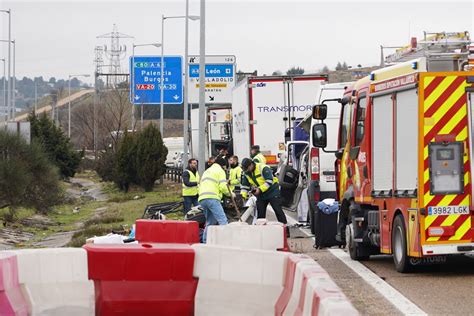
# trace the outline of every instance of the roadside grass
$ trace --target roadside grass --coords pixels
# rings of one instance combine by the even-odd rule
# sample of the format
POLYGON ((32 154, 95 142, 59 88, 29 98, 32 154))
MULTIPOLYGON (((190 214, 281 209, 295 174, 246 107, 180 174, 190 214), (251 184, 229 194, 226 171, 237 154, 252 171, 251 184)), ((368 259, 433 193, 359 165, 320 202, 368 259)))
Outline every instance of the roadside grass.
MULTIPOLYGON (((127 234, 136 220, 142 218, 145 207, 150 204, 179 201, 181 200, 180 192, 181 188, 181 184, 169 183, 165 183, 162 185, 155 185, 154 192, 145 192, 140 188, 136 187, 132 187, 128 193, 121 192, 111 183, 102 183, 103 192, 108 193, 109 199, 102 207, 106 208, 100 216, 92 217, 84 222, 84 228, 74 234, 72 239, 68 246, 75 247, 79 247, 85 244, 87 238, 104 235, 113 232, 127 234)), ((183 214, 179 211, 177 213, 167 214, 167 219, 183 220, 183 214)))
MULTIPOLYGON (((150 204, 179 201, 181 200, 181 185, 177 183, 166 182, 162 184, 156 184, 153 192, 145 192, 139 187, 132 187, 128 193, 120 192, 113 183, 101 182, 95 171, 85 171, 75 176, 101 184, 102 191, 108 196, 108 201, 96 201, 85 197, 69 200, 64 204, 54 207, 52 211, 45 216, 50 224, 39 227, 35 225, 23 225, 20 220, 30 218, 36 213, 31 209, 18 209, 17 214, 17 220, 9 225, 9 227, 34 234, 33 238, 26 243, 23 243, 17 247, 33 247, 33 244, 53 234, 61 232, 75 232, 71 241, 67 246, 80 247, 85 244, 86 239, 91 237, 105 235, 113 231, 126 234, 137 219, 142 218, 145 207, 150 204)), ((183 216, 180 210, 179 212, 166 215, 168 219, 182 220, 183 216)), ((65 190, 75 185, 65 181, 62 186, 65 190)), ((0 216, 8 210, 0 209, 0 216)))

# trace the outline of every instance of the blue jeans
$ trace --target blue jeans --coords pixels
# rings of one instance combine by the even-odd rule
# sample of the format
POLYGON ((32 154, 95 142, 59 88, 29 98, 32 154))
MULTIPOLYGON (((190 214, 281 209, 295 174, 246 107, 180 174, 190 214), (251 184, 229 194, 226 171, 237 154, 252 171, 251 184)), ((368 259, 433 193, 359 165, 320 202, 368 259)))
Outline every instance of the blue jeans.
POLYGON ((204 208, 204 214, 206 218, 206 224, 205 229, 203 235, 203 243, 206 243, 207 235, 207 230, 210 225, 225 225, 229 223, 223 209, 222 205, 219 200, 213 199, 205 199, 200 201, 200 205, 204 208))
POLYGON ((185 215, 189 212, 192 207, 193 206, 197 206, 199 205, 198 200, 198 195, 194 195, 196 196, 183 196, 184 202, 183 200, 183 204, 184 208, 183 211, 185 215))

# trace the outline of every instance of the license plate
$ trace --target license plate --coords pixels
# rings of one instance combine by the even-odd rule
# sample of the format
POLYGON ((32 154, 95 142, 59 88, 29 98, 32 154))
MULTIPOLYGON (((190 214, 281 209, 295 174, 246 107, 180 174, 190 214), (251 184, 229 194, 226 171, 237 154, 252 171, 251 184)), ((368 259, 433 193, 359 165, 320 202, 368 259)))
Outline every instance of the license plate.
POLYGON ((469 214, 469 207, 467 206, 434 206, 428 208, 428 215, 452 215, 465 214, 469 214))
POLYGON ((325 176, 326 183, 327 182, 335 182, 335 176, 333 175, 327 175, 329 176, 325 176))

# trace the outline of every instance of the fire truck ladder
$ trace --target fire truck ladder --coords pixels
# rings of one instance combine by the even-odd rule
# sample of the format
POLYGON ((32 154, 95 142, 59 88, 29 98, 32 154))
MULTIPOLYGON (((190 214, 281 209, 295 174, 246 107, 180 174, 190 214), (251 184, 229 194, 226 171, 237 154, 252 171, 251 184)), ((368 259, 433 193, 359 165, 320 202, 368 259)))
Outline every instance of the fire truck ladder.
POLYGON ((385 64, 394 64, 422 57, 426 57, 428 71, 447 71, 462 70, 468 65, 469 55, 469 47, 471 43, 469 32, 426 32, 425 30, 423 40, 418 41, 414 37, 410 45, 399 48, 394 54, 388 55, 385 59, 385 64))

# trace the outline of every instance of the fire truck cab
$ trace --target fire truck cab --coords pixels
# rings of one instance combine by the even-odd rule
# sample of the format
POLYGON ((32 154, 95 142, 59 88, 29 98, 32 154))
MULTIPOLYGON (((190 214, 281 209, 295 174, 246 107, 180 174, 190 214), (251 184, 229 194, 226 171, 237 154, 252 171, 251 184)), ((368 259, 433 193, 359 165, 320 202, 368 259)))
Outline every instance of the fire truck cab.
MULTIPOLYGON (((473 208, 471 183, 472 155, 472 114, 471 95, 474 91, 474 72, 468 70, 467 53, 461 49, 453 53, 433 51, 432 46, 427 45, 431 50, 422 57, 399 63, 375 71, 346 89, 342 99, 338 145, 335 150, 337 195, 341 205, 337 238, 346 242, 352 259, 363 260, 374 254, 392 254, 397 272, 407 272, 412 265, 424 262, 442 261, 446 255, 474 252, 473 208)), ((326 148, 327 131, 324 121, 327 108, 323 105, 315 105, 312 116, 322 122, 313 126, 313 146, 326 148)), ((464 37, 446 38, 446 43, 454 42, 468 48, 469 38, 466 32, 464 37)))

